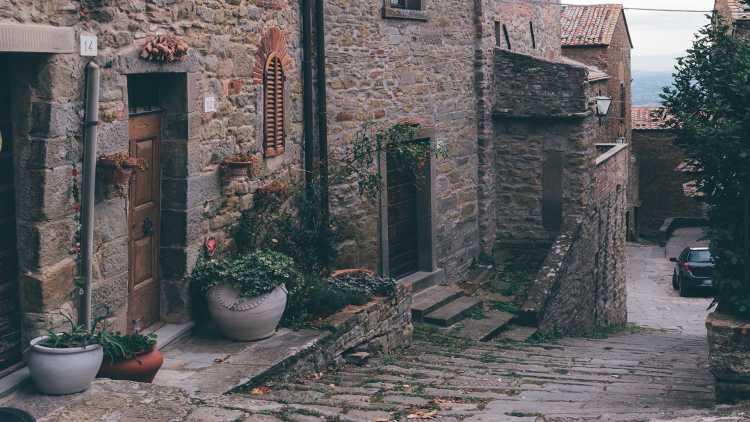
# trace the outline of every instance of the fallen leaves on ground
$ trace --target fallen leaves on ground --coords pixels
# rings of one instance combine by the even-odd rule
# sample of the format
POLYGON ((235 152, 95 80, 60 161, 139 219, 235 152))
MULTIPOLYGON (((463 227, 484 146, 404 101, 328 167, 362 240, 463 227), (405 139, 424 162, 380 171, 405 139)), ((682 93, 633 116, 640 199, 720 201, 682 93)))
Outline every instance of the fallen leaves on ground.
POLYGON ((407 419, 412 420, 416 420, 433 419, 437 417, 437 413, 439 413, 435 410, 426 411, 428 410, 420 410, 413 413, 407 415, 407 419))
POLYGON ((250 390, 250 395, 255 396, 259 396, 264 395, 270 392, 272 388, 264 386, 262 387, 257 387, 250 390))

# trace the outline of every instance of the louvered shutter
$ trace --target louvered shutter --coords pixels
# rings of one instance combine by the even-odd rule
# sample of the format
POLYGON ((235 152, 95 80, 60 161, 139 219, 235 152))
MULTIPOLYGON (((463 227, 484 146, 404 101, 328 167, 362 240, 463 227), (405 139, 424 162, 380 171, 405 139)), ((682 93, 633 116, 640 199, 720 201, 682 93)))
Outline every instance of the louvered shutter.
POLYGON ((285 138, 284 123, 284 77, 281 60, 275 55, 271 55, 267 61, 264 74, 264 155, 267 157, 272 157, 280 155, 284 153, 284 142, 285 138))

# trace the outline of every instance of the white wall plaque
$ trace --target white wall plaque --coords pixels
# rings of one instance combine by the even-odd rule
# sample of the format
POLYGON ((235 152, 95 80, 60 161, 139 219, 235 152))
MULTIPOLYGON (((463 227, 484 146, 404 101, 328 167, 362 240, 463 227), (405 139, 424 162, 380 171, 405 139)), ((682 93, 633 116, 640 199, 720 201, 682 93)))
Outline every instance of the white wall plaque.
POLYGON ((216 104, 215 97, 211 96, 208 96, 204 98, 204 112, 209 113, 216 112, 216 104))
POLYGON ((98 41, 96 35, 90 34, 80 33, 80 56, 97 56, 98 50, 98 41))

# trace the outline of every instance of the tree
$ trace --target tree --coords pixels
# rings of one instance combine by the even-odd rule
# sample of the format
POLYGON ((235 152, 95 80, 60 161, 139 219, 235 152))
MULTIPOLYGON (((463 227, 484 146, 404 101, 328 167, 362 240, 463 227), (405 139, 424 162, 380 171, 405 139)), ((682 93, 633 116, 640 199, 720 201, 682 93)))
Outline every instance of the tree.
POLYGON ((691 164, 702 200, 708 204, 709 227, 706 233, 716 262, 714 280, 718 287, 715 302, 720 312, 746 317, 750 316, 750 240, 748 214, 750 195, 750 43, 733 37, 727 26, 718 19, 700 30, 686 56, 678 59, 672 87, 664 88, 662 96, 664 105, 669 116, 667 125, 678 129, 676 144, 682 148, 691 164))

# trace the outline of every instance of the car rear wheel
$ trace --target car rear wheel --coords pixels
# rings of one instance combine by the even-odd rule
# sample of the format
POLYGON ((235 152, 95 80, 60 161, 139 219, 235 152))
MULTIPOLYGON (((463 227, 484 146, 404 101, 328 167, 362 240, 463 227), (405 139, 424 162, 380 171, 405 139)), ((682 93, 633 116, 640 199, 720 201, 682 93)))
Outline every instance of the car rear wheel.
POLYGON ((674 273, 673 271, 672 282, 672 286, 674 290, 678 290, 679 288, 677 273, 676 270, 674 273))

